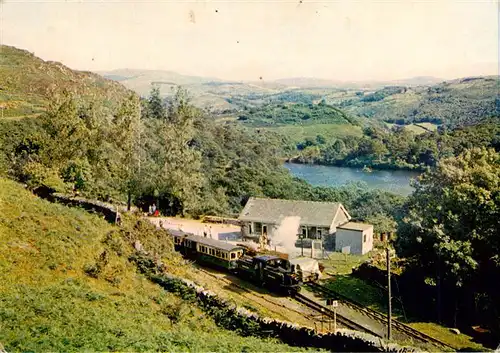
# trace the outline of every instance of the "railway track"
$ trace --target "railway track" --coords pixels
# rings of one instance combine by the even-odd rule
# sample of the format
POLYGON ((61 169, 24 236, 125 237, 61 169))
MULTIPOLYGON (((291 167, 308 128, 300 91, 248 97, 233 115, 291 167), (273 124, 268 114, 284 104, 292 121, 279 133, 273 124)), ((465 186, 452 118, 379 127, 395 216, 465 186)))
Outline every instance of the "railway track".
MULTIPOLYGON (((232 281, 225 278, 212 273, 197 266, 197 270, 209 276, 227 284, 235 287, 241 290, 246 293, 256 297, 275 306, 277 306, 296 313, 301 315, 314 322, 317 320, 314 317, 305 313, 289 307, 283 304, 269 299, 263 295, 244 287, 232 281)), ((282 313, 276 312, 280 315, 282 313)))
POLYGON ((334 311, 299 293, 294 294, 294 299, 312 309, 323 314, 324 315, 332 318, 336 317, 337 322, 350 329, 354 330, 368 333, 380 338, 379 334, 341 315, 335 313, 334 311))
MULTIPOLYGON (((385 324, 387 324, 388 320, 387 316, 377 311, 360 305, 354 302, 348 298, 317 283, 309 283, 308 286, 314 291, 320 292, 323 294, 328 295, 328 297, 338 299, 342 301, 342 304, 375 320, 385 324)), ((456 348, 422 332, 415 329, 410 326, 396 320, 392 319, 391 323, 391 327, 407 336, 425 343, 429 343, 443 347, 449 348, 455 350, 456 348)))

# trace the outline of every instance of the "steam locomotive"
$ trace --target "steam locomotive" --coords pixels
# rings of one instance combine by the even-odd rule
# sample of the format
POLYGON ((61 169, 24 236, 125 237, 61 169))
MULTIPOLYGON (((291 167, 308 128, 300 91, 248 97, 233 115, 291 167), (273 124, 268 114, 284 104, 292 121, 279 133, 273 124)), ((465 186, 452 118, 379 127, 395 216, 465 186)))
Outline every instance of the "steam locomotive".
POLYGON ((261 286, 290 295, 299 292, 304 280, 303 272, 301 271, 300 267, 293 264, 287 259, 274 255, 253 254, 251 250, 242 244, 236 245, 221 241, 175 230, 170 230, 167 232, 172 236, 175 250, 180 252, 186 257, 194 259, 198 262, 224 269, 243 278, 247 279, 261 286))

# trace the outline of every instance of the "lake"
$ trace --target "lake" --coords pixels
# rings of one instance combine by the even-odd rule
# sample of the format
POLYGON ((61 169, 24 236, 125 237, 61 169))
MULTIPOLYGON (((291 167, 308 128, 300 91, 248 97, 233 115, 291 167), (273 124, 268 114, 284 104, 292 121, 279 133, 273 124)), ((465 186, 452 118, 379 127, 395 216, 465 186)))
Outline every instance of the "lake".
POLYGON ((311 184, 317 186, 331 186, 336 187, 344 185, 350 182, 365 182, 369 188, 384 190, 403 195, 408 195, 412 193, 414 188, 410 186, 410 180, 417 177, 420 173, 415 171, 393 170, 374 170, 370 173, 361 170, 363 169, 342 167, 305 164, 285 163, 285 167, 295 176, 305 180, 311 184))

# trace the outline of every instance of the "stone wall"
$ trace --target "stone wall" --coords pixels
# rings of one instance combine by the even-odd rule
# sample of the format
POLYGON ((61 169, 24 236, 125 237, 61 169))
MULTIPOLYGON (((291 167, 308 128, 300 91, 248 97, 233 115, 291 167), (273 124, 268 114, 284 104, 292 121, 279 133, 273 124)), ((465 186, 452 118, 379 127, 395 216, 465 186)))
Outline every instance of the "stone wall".
POLYGON ((196 298, 199 305, 215 319, 218 324, 244 335, 252 335, 262 337, 274 337, 289 345, 295 346, 327 349, 336 352, 416 352, 417 349, 410 347, 404 347, 394 344, 389 344, 374 336, 356 331, 346 330, 340 330, 336 333, 320 334, 315 332, 312 328, 302 327, 289 322, 263 317, 244 308, 239 307, 218 297, 213 293, 188 280, 165 274, 151 276, 151 280, 162 286, 165 290, 177 293, 187 300, 196 298))
MULTIPOLYGON (((120 220, 119 214, 127 211, 126 205, 117 205, 103 202, 96 200, 87 199, 82 197, 67 195, 59 193, 48 193, 43 191, 37 192, 35 189, 35 193, 39 196, 49 201, 58 203, 73 207, 79 207, 91 212, 96 212, 103 215, 108 222, 114 223, 120 220)), ((132 207, 130 211, 134 212, 138 210, 137 207, 132 207)))

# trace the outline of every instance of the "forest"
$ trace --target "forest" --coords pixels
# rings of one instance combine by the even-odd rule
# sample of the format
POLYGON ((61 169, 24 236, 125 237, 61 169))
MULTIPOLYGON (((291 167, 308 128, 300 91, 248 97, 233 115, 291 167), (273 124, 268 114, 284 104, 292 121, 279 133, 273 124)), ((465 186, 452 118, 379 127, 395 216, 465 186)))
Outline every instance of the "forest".
POLYGON ((42 187, 64 192, 72 192, 104 200, 113 200, 144 206, 156 201, 163 214, 197 217, 201 215, 219 215, 236 216, 250 196, 343 202, 355 219, 372 221, 380 231, 394 230, 394 218, 403 198, 381 191, 369 191, 360 183, 338 188, 315 187, 291 176, 282 165, 284 139, 273 131, 253 129, 238 125, 217 123, 212 117, 190 104, 188 91, 178 89, 172 99, 166 102, 160 97, 158 90, 153 89, 149 97, 141 99, 132 94, 114 107, 109 107, 98 101, 83 100, 69 93, 55 95, 46 113, 35 119, 11 120, 0 121, 1 143, 0 169, 2 173, 22 182, 32 189, 42 187))
POLYGON ((379 169, 403 169, 426 170, 426 168, 435 166, 440 159, 458 155, 466 149, 473 147, 491 147, 500 151, 500 131, 499 116, 483 119, 476 124, 452 129, 443 128, 417 135, 409 131, 402 126, 396 126, 389 129, 378 126, 369 126, 364 128, 363 135, 359 137, 339 138, 327 140, 319 133, 315 139, 307 138, 295 146, 300 151, 292 160, 296 162, 355 167, 367 166, 379 169))

